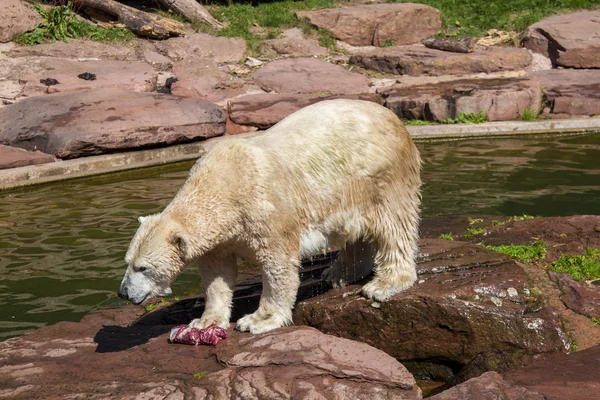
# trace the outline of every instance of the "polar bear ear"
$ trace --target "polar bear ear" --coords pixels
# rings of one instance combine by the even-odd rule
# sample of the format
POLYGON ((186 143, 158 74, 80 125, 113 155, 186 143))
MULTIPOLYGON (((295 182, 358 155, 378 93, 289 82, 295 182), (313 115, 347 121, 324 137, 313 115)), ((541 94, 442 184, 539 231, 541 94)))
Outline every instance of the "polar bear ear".
POLYGON ((145 223, 143 222, 149 217, 147 216, 139 216, 138 218, 138 222, 141 224, 145 223))
POLYGON ((181 256, 182 260, 188 261, 192 258, 191 249, 191 245, 186 233, 182 232, 175 232, 171 235, 170 240, 171 244, 176 248, 181 256))

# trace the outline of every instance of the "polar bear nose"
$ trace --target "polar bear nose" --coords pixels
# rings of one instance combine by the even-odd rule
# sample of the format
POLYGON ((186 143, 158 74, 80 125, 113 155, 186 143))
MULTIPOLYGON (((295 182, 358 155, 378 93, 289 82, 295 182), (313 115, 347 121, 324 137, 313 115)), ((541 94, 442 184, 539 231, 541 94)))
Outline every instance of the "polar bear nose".
POLYGON ((126 287, 121 286, 118 291, 118 296, 123 299, 128 300, 129 300, 129 297, 128 292, 126 287))

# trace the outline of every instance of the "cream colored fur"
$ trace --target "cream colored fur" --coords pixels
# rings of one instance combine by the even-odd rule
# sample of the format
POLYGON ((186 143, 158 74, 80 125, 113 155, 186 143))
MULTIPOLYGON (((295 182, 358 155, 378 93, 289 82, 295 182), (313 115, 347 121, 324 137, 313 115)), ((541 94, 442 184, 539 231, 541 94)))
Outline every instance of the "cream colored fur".
POLYGON ((259 333, 290 324, 298 287, 300 258, 331 245, 343 246, 360 240, 370 242, 375 252, 375 277, 362 288, 366 297, 382 302, 412 286, 416 279, 415 256, 417 249, 420 197, 420 159, 418 151, 402 124, 391 111, 375 103, 353 100, 331 100, 309 106, 291 115, 264 133, 250 138, 234 138, 219 143, 191 169, 189 178, 172 201, 162 213, 144 219, 130 246, 126 259, 128 266, 122 285, 135 303, 165 292, 174 276, 188 263, 198 263, 206 296, 206 309, 201 318, 192 321, 191 326, 201 328, 214 323, 224 327, 229 323, 238 258, 261 265, 263 273, 263 291, 257 311, 236 321, 239 330, 259 333))

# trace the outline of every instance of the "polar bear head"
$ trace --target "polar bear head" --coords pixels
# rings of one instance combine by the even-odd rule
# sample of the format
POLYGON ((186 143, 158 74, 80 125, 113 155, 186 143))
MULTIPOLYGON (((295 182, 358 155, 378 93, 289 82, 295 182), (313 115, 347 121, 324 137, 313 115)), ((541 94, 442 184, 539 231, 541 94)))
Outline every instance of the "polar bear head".
POLYGON ((139 217, 140 225, 126 253, 125 260, 128 266, 118 291, 119 297, 129 300, 135 304, 142 304, 145 300, 158 296, 163 296, 171 294, 170 284, 186 263, 186 250, 189 246, 188 237, 183 226, 175 221, 160 214, 156 214, 146 217, 139 217))

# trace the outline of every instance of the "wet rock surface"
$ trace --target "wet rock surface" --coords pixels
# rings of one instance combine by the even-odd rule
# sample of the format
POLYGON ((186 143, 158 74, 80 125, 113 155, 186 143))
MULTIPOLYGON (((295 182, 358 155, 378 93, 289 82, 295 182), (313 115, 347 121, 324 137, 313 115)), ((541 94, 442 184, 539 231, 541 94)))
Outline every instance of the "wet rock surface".
POLYGON ((22 0, 3 0, 2 5, 2 18, 0 18, 0 43, 4 43, 9 42, 19 35, 31 30, 43 20, 39 13, 33 9, 31 5, 22 0))
POLYGON ((574 116, 591 116, 600 114, 600 72, 596 70, 551 69, 553 70, 539 71, 533 74, 540 82, 543 88, 547 101, 551 103, 551 114, 574 116))
POLYGON ((301 397, 345 399, 366 398, 395 399, 420 399, 421 395, 413 377, 399 362, 384 353, 365 344, 329 336, 307 327, 288 327, 258 335, 230 331, 230 336, 215 347, 168 344, 168 325, 127 325, 141 315, 141 308, 129 306, 119 309, 92 312, 79 323, 65 322, 40 329, 34 333, 0 343, 0 378, 1 396, 17 399, 43 399, 73 396, 82 397, 117 397, 121 399, 167 399, 294 398, 301 397))
POLYGON ((295 323, 313 326, 323 332, 346 338, 355 338, 378 348, 402 361, 431 362, 449 367, 452 373, 451 381, 458 382, 476 376, 488 370, 504 371, 527 363, 539 356, 563 351, 566 338, 555 315, 531 294, 528 276, 520 265, 501 254, 468 243, 437 240, 423 240, 420 247, 423 256, 418 265, 419 277, 414 287, 381 304, 366 300, 358 294, 359 287, 353 286, 331 292, 297 304, 294 316, 295 323))
POLYGON ((462 79, 423 85, 392 87, 383 89, 378 91, 386 98, 386 106, 396 113, 399 117, 406 119, 416 119, 436 121, 459 117, 461 113, 469 114, 484 111, 489 121, 495 121, 517 119, 522 112, 528 108, 536 110, 540 108, 542 96, 541 84, 535 79, 523 78, 505 78, 503 79, 462 79))
POLYGON ((496 400, 500 399, 505 400, 546 400, 545 396, 521 386, 505 381, 500 374, 493 372, 486 372, 480 376, 471 379, 439 394, 429 397, 432 400, 496 400))
POLYGON ((267 64, 253 74, 254 82, 265 91, 286 94, 315 94, 319 95, 346 94, 359 94, 368 92, 368 79, 363 75, 351 72, 341 67, 319 59, 309 58, 280 59, 267 64))
POLYGON ((555 355, 522 368, 503 374, 505 381, 528 388, 541 394, 545 400, 589 400, 597 397, 600 392, 600 382, 597 378, 600 374, 600 345, 570 354, 555 355))
POLYGON ((154 147, 194 141, 222 135, 225 129, 225 113, 221 108, 209 102, 181 98, 162 94, 140 93, 118 89, 97 89, 34 97, 0 109, 0 143, 31 150, 36 149, 64 159, 149 147, 154 147))
POLYGON ((589 10, 548 17, 530 26, 527 30, 522 42, 523 46, 531 50, 542 54, 550 58, 554 65, 570 68, 600 68, 600 10, 589 10))
POLYGON ((38 151, 29 151, 9 146, 0 145, 0 169, 4 169, 24 166, 41 164, 50 162, 54 162, 54 158, 52 155, 43 153, 38 151))
POLYGON ((421 46, 403 46, 399 47, 389 47, 376 49, 355 54, 350 57, 350 63, 358 65, 364 68, 391 74, 416 76, 427 75, 431 76, 446 75, 462 75, 478 73, 490 73, 499 71, 520 70, 529 67, 533 59, 530 53, 525 49, 505 48, 492 48, 480 49, 468 54, 460 53, 455 53, 431 49, 421 46))
POLYGON ((339 40, 355 46, 379 46, 387 42, 397 45, 413 44, 434 34, 441 28, 441 20, 439 11, 435 8, 419 4, 406 3, 408 4, 383 4, 365 5, 301 12, 296 13, 299 18, 305 18, 312 24, 331 33, 339 40))
POLYGON ((258 94, 239 97, 230 101, 229 116, 232 122, 239 125, 256 127, 260 129, 267 129, 292 113, 306 106, 325 100, 339 98, 357 99, 376 102, 382 105, 384 101, 382 97, 376 94, 318 96, 307 94, 286 95, 272 94, 258 94))

